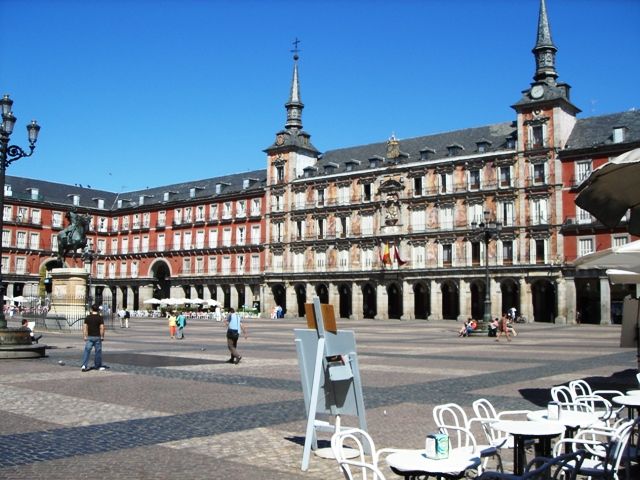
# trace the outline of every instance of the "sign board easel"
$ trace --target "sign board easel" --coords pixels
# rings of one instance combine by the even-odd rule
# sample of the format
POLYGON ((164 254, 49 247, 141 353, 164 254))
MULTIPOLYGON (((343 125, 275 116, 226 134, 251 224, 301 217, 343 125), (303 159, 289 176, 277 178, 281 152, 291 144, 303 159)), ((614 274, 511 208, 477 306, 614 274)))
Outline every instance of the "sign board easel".
POLYGON ((340 426, 340 415, 358 416, 360 429, 367 431, 361 379, 359 372, 354 331, 337 330, 333 305, 321 304, 318 298, 314 298, 313 304, 306 304, 307 329, 294 329, 295 341, 298 358, 307 417, 307 425, 301 470, 308 470, 311 450, 317 451, 317 431, 335 432, 340 426), (336 425, 317 419, 318 414, 336 416, 336 425))

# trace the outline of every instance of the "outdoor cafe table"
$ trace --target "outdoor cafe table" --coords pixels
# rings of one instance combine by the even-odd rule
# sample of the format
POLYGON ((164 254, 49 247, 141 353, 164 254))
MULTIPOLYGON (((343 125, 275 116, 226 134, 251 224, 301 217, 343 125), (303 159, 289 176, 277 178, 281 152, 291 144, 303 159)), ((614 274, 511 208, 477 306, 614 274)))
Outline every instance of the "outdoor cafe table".
POLYGON ((565 427, 562 423, 555 421, 505 420, 502 420, 491 423, 491 428, 514 436, 514 474, 521 476, 526 465, 525 452, 525 441, 529 439, 538 439, 538 443, 536 449, 536 456, 542 456, 549 457, 551 453, 551 439, 565 432, 565 427))
POLYGON ((561 410, 558 420, 548 420, 548 409, 533 411, 527 414, 527 419, 533 421, 541 422, 542 421, 555 421, 563 424, 566 428, 566 437, 573 437, 578 429, 588 427, 596 424, 600 424, 601 420, 598 413, 594 412, 590 412, 566 410, 561 410))
POLYGON ((386 462, 394 473, 408 479, 420 476, 434 476, 438 478, 455 479, 460 478, 465 475, 466 470, 475 468, 480 465, 480 457, 469 453, 450 451, 449 457, 445 459, 431 459, 426 457, 425 450, 406 450, 389 454, 386 458, 386 462))
POLYGON ((628 419, 634 419, 634 410, 640 409, 640 395, 634 395, 626 395, 613 397, 612 400, 615 404, 626 406, 628 410, 628 419))

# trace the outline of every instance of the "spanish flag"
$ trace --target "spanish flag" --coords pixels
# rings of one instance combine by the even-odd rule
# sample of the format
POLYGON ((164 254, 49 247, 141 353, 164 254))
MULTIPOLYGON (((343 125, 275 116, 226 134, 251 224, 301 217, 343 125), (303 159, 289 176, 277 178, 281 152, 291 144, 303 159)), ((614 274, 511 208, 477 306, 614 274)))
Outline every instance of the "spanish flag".
POLYGON ((384 243, 382 248, 381 259, 383 266, 387 265, 391 265, 392 262, 390 250, 388 243, 384 243))

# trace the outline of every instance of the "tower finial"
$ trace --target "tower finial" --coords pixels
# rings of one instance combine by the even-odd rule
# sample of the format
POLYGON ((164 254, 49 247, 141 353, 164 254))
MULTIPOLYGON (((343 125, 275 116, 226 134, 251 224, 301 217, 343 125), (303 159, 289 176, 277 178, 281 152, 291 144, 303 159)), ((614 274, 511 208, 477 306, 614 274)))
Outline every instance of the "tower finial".
POLYGON ((287 130, 295 129, 294 130, 302 129, 301 113, 304 106, 300 99, 300 90, 298 74, 298 67, 297 62, 299 58, 298 53, 300 40, 296 37, 293 43, 294 49, 290 51, 294 53, 293 57, 294 61, 293 75, 289 100, 285 105, 287 112, 287 120, 285 126, 287 130))
POLYGON ((555 69, 555 56, 557 49, 553 43, 547 14, 545 0, 540 0, 540 6, 538 22, 537 35, 536 44, 532 51, 534 53, 536 61, 536 72, 534 76, 534 81, 544 81, 548 83, 554 83, 558 75, 555 69))

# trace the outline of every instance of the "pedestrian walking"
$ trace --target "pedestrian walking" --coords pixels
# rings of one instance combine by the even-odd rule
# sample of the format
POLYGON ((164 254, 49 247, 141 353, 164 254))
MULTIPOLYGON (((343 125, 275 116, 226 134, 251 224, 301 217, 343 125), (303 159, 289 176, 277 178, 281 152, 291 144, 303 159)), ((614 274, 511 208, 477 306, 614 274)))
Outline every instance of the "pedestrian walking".
POLYGON ((510 333, 509 335, 508 317, 507 313, 503 313, 498 326, 498 333, 496 338, 496 342, 498 342, 500 338, 503 334, 506 336, 507 341, 511 342, 510 333))
POLYGON ((129 328, 129 320, 131 315, 128 309, 126 309, 124 315, 124 320, 125 328, 129 328))
POLYGON ((186 318, 183 312, 180 312, 176 319, 177 329, 177 339, 184 339, 184 329, 187 323, 186 318))
POLYGON ((85 344, 82 360, 81 372, 85 372, 89 370, 88 365, 92 349, 95 349, 94 362, 94 368, 101 371, 106 370, 102 363, 102 342, 105 336, 105 329, 103 319, 99 312, 99 305, 93 304, 89 315, 85 318, 83 326, 83 336, 85 344))
POLYGON ((120 324, 120 328, 124 328, 125 315, 125 311, 124 309, 120 309, 117 313, 119 320, 120 324))
POLYGON ((237 342, 241 331, 247 340, 248 336, 247 331, 240 317, 233 308, 230 308, 228 317, 225 321, 225 325, 227 326, 227 331, 226 335, 228 348, 230 352, 231 356, 227 363, 231 363, 238 364, 243 357, 237 352, 237 342))
POLYGON ((168 321, 170 336, 171 339, 175 339, 176 336, 177 320, 175 313, 176 312, 170 312, 168 316, 168 321))

